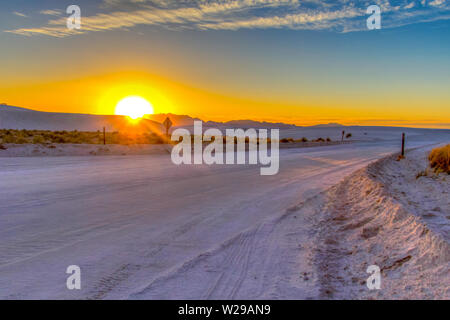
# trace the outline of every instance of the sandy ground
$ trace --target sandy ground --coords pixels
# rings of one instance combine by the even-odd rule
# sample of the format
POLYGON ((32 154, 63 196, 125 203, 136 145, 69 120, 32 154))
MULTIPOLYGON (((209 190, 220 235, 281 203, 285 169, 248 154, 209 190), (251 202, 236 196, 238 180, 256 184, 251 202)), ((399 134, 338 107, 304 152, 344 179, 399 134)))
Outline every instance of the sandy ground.
POLYGON ((284 214, 267 220, 243 232, 221 246, 190 261, 166 276, 159 278, 131 296, 137 299, 161 298, 236 299, 450 299, 450 251, 449 234, 450 204, 448 195, 450 188, 447 175, 432 175, 416 179, 419 168, 426 168, 426 147, 409 152, 406 159, 398 163, 392 155, 357 171, 332 188, 286 210, 284 214), (366 281, 369 276, 366 272, 368 265, 378 265, 381 270, 381 290, 367 290, 366 281), (195 282, 194 288, 189 288, 189 295, 185 286, 195 282))
MULTIPOLYGON (((341 255, 324 259, 319 253, 320 245, 326 244, 326 228, 337 228, 333 223, 323 223, 332 212, 323 208, 339 205, 338 199, 331 201, 333 194, 324 192, 367 164, 398 150, 398 141, 282 150, 280 173, 275 176, 259 176, 259 166, 173 166, 167 153, 148 156, 6 157, 0 161, 0 297, 24 299, 37 298, 75 299, 222 298, 245 298, 294 299, 346 297, 365 297, 357 287, 336 284, 333 275, 347 279, 341 264, 341 255), (75 264, 82 269, 82 290, 66 290, 66 267, 75 264), (337 260, 333 270, 319 269, 337 260)), ((396 266, 397 256, 404 258, 395 248, 383 248, 375 242, 377 257, 386 254, 390 260, 385 263, 389 270, 396 266)), ((359 265, 373 262, 355 255, 355 262, 350 263, 358 280, 366 275, 359 265)), ((416 242, 411 250, 425 250, 430 243, 446 250, 444 237, 438 242, 430 238, 429 242, 416 242)), ((435 141, 419 139, 408 141, 411 147, 446 140, 448 136, 436 137, 435 141)), ((342 232, 343 239, 358 247, 360 239, 356 236, 351 242, 347 237, 362 230, 355 228, 350 232, 342 232)), ((441 268, 446 259, 441 250, 436 264, 441 268)), ((429 297, 442 297, 444 292, 430 290, 429 297)), ((396 297, 390 288, 383 297, 396 297)), ((360 193, 367 190, 355 185, 352 189, 360 193)), ((446 212, 445 202, 439 202, 441 212, 446 212)), ((433 282, 421 282, 426 289, 433 282)), ((339 201, 346 198, 337 194, 339 201)), ((323 250, 334 250, 327 246, 323 250)))
POLYGON ((374 163, 350 176, 327 192, 316 223, 318 230, 315 243, 321 244, 314 251, 314 261, 320 280, 321 297, 339 298, 414 299, 450 299, 450 293, 450 196, 450 177, 446 174, 436 175, 429 169, 428 176, 417 178, 418 173, 427 168, 426 156, 431 148, 427 147, 409 151, 403 161, 396 161, 396 157, 388 157, 374 163), (382 285, 380 290, 367 291, 365 280, 368 276, 365 271, 369 265, 377 265, 381 268, 382 285))
MULTIPOLYGON (((0 157, 40 157, 83 156, 115 156, 119 155, 123 156, 130 155, 157 155, 170 154, 173 146, 168 144, 142 144, 126 145, 110 144, 106 145, 86 144, 2 144, 3 148, 0 148, 0 157)), ((283 143, 278 144, 280 149, 303 148, 349 144, 354 142, 348 141, 341 142, 339 141, 307 142, 283 143)), ((210 143, 204 143, 203 146, 205 147, 210 143)), ((270 149, 270 145, 267 147, 270 149)))

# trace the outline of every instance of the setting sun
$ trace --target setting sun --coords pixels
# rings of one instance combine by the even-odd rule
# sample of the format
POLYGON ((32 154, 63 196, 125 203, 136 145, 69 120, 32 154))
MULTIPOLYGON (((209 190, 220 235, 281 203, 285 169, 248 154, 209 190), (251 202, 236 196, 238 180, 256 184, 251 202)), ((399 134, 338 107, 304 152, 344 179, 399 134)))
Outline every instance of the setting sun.
POLYGON ((123 115, 128 116, 133 119, 137 119, 142 117, 147 114, 153 114, 154 110, 152 104, 144 98, 137 96, 131 96, 124 98, 117 103, 115 110, 115 115, 123 115))

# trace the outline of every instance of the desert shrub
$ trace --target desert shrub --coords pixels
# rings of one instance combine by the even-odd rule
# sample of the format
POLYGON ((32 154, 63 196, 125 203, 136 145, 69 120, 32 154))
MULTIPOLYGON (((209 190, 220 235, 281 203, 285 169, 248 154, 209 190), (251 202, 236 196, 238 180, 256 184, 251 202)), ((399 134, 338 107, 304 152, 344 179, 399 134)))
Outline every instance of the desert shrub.
POLYGON ((35 135, 33 138, 33 144, 43 144, 47 141, 40 135, 35 135))
POLYGON ((23 130, 23 135, 27 137, 34 137, 32 136, 36 135, 36 131, 34 130, 23 130))
POLYGON ((13 136, 9 134, 2 137, 2 143, 15 143, 15 139, 14 136, 13 136))
POLYGON ((65 137, 61 134, 56 134, 52 135, 52 142, 57 143, 66 143, 68 142, 65 137))
POLYGON ((331 140, 328 136, 326 140, 327 142, 331 142, 331 140))
MULTIPOLYGON (((73 131, 69 131, 61 130, 57 131, 41 130, 26 130, 0 129, 0 143, 17 143, 21 144, 28 143, 38 144, 47 143, 55 143, 62 144, 66 143, 77 144, 103 144, 103 133, 99 131, 95 132, 73 131)), ((122 144, 126 145, 135 144, 161 144, 166 142, 163 137, 153 132, 145 133, 122 133, 115 131, 117 132, 106 132, 106 140, 107 144, 122 144)))
POLYGON ((0 150, 6 150, 7 149, 4 145, 0 144, 0 150))
POLYGON ((24 144, 28 143, 28 141, 25 137, 19 136, 17 139, 16 138, 14 143, 19 144, 24 144))
POLYGON ((431 167, 434 168, 435 172, 439 173, 441 172, 445 172, 450 175, 450 144, 447 145, 442 147, 436 148, 431 151, 429 155, 429 159, 431 167))
POLYGON ((160 144, 164 143, 164 139, 160 136, 152 132, 153 133, 144 133, 142 136, 142 140, 141 138, 142 143, 147 144, 160 144))
MULTIPOLYGON (((233 138, 234 142, 234 144, 238 144, 240 141, 241 143, 243 142, 248 145, 250 140, 248 136, 246 136, 243 141, 242 138, 239 138, 235 136, 234 137, 228 136, 223 136, 223 144, 226 144, 228 139, 233 138)), ((256 143, 259 144, 259 139, 257 139, 256 143)), ((268 140, 266 141, 270 143, 270 139, 266 139, 268 140)), ((192 143, 194 143, 193 136, 192 138, 192 143)), ((213 138, 211 141, 212 141, 215 139, 213 138)))
POLYGON ((293 138, 283 138, 279 141, 282 143, 291 143, 295 142, 293 138))
POLYGON ((351 132, 350 134, 349 132, 346 136, 347 139, 351 138, 352 136, 351 132))
POLYGON ((325 140, 321 137, 319 137, 319 138, 314 141, 316 142, 324 142, 325 140))

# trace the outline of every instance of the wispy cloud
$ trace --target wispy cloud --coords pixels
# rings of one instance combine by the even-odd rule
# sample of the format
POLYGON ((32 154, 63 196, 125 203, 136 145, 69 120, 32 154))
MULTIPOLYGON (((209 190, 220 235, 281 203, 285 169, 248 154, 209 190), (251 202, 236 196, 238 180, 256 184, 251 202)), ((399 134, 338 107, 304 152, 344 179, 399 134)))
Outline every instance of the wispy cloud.
POLYGON ((433 1, 432 1, 428 4, 431 6, 441 6, 445 4, 446 0, 435 0, 433 1))
POLYGON ((62 11, 58 9, 50 9, 48 10, 43 10, 39 12, 39 13, 43 15, 58 16, 62 14, 62 11))
POLYGON ((28 16, 20 12, 15 11, 15 12, 12 13, 15 15, 21 17, 28 17, 28 16))
MULTIPOLYGON (((277 28, 319 30, 332 30, 342 32, 365 30, 366 26, 366 8, 375 2, 382 8, 383 28, 395 27, 413 23, 431 21, 450 18, 450 4, 445 0, 402 0, 392 1, 386 0, 364 1, 341 0, 327 1, 311 0, 307 1, 291 0, 210 0, 103 0, 99 13, 88 16, 82 16, 82 28, 78 30, 69 30, 66 26, 66 17, 51 20, 45 25, 32 28, 23 28, 6 31, 11 33, 30 36, 36 34, 61 37, 82 33, 129 28, 141 25, 159 25, 172 28, 210 30, 230 30, 264 28, 277 28)), ((47 10, 48 15, 53 10, 47 10)))

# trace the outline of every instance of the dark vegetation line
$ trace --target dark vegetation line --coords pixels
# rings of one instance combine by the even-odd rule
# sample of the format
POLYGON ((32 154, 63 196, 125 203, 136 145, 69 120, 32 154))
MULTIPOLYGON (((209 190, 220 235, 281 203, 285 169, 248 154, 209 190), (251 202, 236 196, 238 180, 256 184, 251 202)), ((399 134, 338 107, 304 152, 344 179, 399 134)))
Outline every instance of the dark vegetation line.
MULTIPOLYGON (((40 144, 44 145, 51 144, 103 144, 103 134, 100 130, 95 132, 81 131, 68 131, 32 130, 0 129, 0 149, 6 149, 2 144, 40 144)), ((122 145, 143 144, 153 144, 178 143, 174 141, 169 141, 162 135, 153 132, 132 134, 115 131, 113 132, 106 132, 106 144, 118 144, 122 145)), ((285 144, 296 143, 319 142, 333 142, 329 137, 325 139, 321 137, 316 139, 310 140, 304 137, 300 139, 285 138, 280 139, 280 143, 285 144)), ((223 136, 224 142, 225 144, 227 136, 223 136)), ((248 136, 244 142, 249 143, 248 136)), ((266 142, 271 142, 269 137, 266 142)), ((237 137, 234 142, 237 143, 237 137)), ((194 139, 193 135, 191 138, 194 139)))

